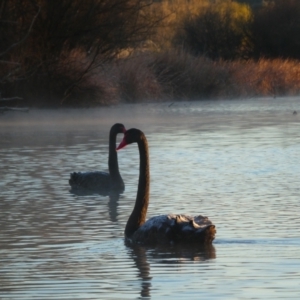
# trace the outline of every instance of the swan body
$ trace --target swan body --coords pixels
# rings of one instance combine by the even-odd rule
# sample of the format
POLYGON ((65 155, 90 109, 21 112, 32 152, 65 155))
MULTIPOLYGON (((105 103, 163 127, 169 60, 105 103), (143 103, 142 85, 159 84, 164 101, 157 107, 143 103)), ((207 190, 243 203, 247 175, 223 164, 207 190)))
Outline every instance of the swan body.
POLYGON ((190 244, 211 244, 215 236, 216 231, 215 227, 208 218, 200 215, 194 217, 186 215, 176 215, 174 214, 155 216, 146 221, 146 215, 149 202, 150 179, 149 158, 148 144, 145 136, 142 131, 133 128, 125 132, 124 137, 117 150, 121 149, 127 145, 133 143, 137 143, 139 148, 140 156, 140 170, 138 188, 136 200, 134 208, 127 222, 125 229, 125 239, 130 242, 144 245, 149 244, 179 244, 183 243, 190 244))
POLYGON ((90 190, 101 190, 105 191, 110 189, 111 182, 110 181, 110 174, 105 172, 97 171, 93 172, 74 172, 70 174, 70 176, 69 183, 72 188, 82 188, 90 190))
POLYGON ((122 178, 119 172, 117 153, 115 148, 116 146, 116 137, 118 133, 124 133, 126 130, 123 124, 115 123, 111 128, 109 138, 109 157, 108 159, 109 173, 99 171, 89 172, 74 172, 70 174, 69 183, 73 191, 80 190, 84 190, 98 193, 102 195, 107 195, 113 191, 120 193, 124 192, 125 186, 122 178))
POLYGON ((171 244, 188 243, 193 243, 207 244, 212 242, 215 234, 215 227, 209 219, 200 215, 194 217, 186 215, 178 215, 171 214, 167 215, 162 215, 153 217, 149 219, 140 227, 136 230, 132 236, 127 239, 131 242, 141 244, 163 244, 167 243, 171 244))

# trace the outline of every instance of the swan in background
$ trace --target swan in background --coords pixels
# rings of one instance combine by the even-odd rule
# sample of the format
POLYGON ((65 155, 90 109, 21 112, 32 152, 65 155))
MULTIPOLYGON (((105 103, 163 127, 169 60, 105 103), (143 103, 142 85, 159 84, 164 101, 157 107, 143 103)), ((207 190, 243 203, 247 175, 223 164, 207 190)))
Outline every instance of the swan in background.
POLYGON ((109 154, 108 161, 109 173, 97 171, 91 172, 74 172, 70 174, 69 183, 71 187, 71 191, 82 190, 94 192, 98 193, 102 195, 107 195, 112 192, 122 193, 125 188, 124 183, 119 171, 118 160, 116 148, 116 137, 118 133, 125 133, 126 130, 123 124, 115 123, 111 128, 109 136, 109 154))
POLYGON ((157 244, 178 244, 182 243, 186 244, 190 243, 195 244, 211 244, 215 236, 216 231, 215 227, 208 218, 200 215, 194 217, 180 214, 174 214, 155 216, 146 221, 146 215, 149 202, 150 179, 149 158, 149 153, 147 139, 142 131, 133 128, 126 131, 123 140, 117 148, 118 151, 129 144, 137 143, 140 156, 140 164, 138 188, 135 205, 133 210, 127 222, 125 229, 125 239, 130 242, 146 245, 157 244))

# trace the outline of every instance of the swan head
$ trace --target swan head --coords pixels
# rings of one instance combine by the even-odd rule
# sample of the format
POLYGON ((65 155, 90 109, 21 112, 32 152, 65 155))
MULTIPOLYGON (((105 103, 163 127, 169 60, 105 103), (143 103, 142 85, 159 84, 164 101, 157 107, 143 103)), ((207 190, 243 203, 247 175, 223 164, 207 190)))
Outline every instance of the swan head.
POLYGON ((143 132, 138 129, 132 128, 126 131, 125 131, 123 139, 119 145, 116 150, 119 150, 130 144, 137 142, 142 139, 143 139, 144 135, 143 132))
POLYGON ((125 133, 126 131, 125 127, 124 125, 120 123, 118 123, 114 124, 111 128, 111 132, 120 133, 125 133))

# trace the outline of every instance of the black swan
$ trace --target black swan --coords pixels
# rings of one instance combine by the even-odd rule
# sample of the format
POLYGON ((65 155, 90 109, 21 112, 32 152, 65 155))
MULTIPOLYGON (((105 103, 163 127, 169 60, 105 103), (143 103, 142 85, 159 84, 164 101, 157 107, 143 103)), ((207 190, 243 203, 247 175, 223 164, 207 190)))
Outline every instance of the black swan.
POLYGON ((110 131, 109 138, 109 157, 108 159, 109 173, 97 171, 93 172, 74 172, 70 174, 69 183, 72 189, 71 191, 81 190, 85 190, 89 191, 96 192, 102 195, 107 195, 112 192, 122 193, 125 188, 124 183, 120 174, 119 171, 118 161, 116 149, 116 137, 118 133, 125 133, 126 130, 123 124, 116 123, 112 126, 110 131))
POLYGON ((149 200, 150 180, 149 159, 149 155, 147 139, 142 131, 133 128, 126 131, 123 140, 117 148, 118 150, 132 143, 137 143, 140 155, 140 161, 139 180, 135 206, 127 222, 125 229, 125 239, 130 242, 144 245, 159 244, 178 244, 182 243, 186 244, 190 243, 197 244, 211 244, 215 236, 216 231, 215 227, 208 218, 200 215, 193 217, 185 215, 179 215, 173 214, 156 216, 151 218, 146 222, 146 216, 149 200))

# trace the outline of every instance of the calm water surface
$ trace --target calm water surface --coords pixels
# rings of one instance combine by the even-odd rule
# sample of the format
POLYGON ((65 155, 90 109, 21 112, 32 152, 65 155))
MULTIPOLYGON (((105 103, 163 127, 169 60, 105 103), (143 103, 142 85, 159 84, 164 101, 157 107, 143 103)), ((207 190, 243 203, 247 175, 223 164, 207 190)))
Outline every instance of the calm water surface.
POLYGON ((27 114, 13 112, 0 116, 0 299, 236 299, 299 299, 300 295, 300 123, 300 99, 267 99, 239 101, 189 102, 117 106, 92 110, 31 111, 27 114), (129 146, 118 153, 120 168, 126 187, 124 195, 109 197, 94 195, 74 195, 69 192, 68 180, 70 171, 107 170, 108 132, 114 122, 123 122, 127 128, 136 127, 144 131, 149 141, 151 169, 151 199, 147 216, 169 213, 207 214, 217 227, 217 235, 212 247, 200 248, 169 247, 159 248, 130 247, 124 244, 123 231, 128 217, 133 207, 137 189, 138 171, 138 153, 136 145, 129 146))

